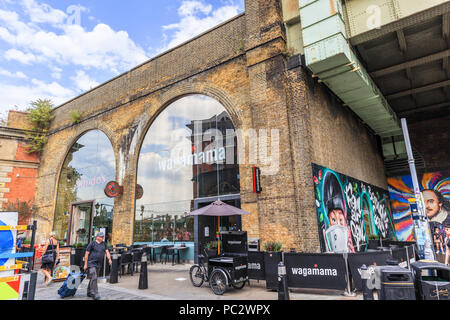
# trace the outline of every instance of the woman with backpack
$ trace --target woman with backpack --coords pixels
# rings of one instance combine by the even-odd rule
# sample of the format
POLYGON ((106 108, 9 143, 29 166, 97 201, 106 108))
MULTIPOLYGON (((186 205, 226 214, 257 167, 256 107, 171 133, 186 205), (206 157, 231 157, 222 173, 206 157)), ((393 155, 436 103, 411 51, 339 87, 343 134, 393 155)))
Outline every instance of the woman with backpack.
POLYGON ((56 262, 59 258, 59 242, 55 238, 56 233, 51 232, 44 248, 44 253, 42 256, 42 262, 41 269, 45 276, 45 280, 44 282, 46 286, 51 282, 53 270, 55 266, 56 262))

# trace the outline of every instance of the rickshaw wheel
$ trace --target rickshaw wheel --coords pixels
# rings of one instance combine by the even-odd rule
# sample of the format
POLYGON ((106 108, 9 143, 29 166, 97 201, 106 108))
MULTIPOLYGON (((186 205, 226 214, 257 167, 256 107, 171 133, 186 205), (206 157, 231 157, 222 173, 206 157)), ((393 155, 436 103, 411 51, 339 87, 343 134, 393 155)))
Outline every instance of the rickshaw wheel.
POLYGON ((236 284, 234 283, 232 284, 233 288, 240 290, 244 288, 245 284, 245 280, 244 282, 241 282, 236 284))
POLYGON ((195 265, 190 268, 190 273, 189 271, 191 283, 194 285, 192 286, 198 287, 202 286, 202 285, 204 281, 204 273, 202 269, 197 265, 195 265))
POLYGON ((222 295, 226 292, 227 286, 227 277, 224 271, 220 269, 216 269, 212 271, 210 278, 210 286, 213 292, 217 295, 222 295))

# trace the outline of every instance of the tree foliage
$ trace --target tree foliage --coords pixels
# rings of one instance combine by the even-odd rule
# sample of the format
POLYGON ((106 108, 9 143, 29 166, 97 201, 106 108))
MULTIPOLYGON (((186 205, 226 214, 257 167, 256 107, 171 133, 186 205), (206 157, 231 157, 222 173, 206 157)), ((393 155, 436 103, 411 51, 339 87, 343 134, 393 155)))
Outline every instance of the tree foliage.
POLYGON ((27 135, 28 147, 27 153, 40 153, 47 142, 47 133, 51 123, 54 117, 52 113, 54 106, 51 100, 45 99, 38 99, 38 100, 31 102, 31 107, 27 111, 29 114, 29 121, 32 127, 31 132, 27 135))
POLYGON ((72 110, 70 113, 70 117, 73 124, 79 124, 81 121, 81 113, 77 110, 72 110))

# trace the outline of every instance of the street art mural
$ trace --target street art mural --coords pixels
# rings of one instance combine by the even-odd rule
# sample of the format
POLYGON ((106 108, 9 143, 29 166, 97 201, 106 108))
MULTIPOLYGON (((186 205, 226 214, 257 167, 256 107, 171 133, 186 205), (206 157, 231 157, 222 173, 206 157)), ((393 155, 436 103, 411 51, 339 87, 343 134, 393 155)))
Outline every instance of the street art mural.
MULTIPOLYGON (((4 258, 0 260, 0 300, 17 300, 19 296, 19 291, 20 279, 14 275, 14 270, 3 270, 15 264, 15 258, 4 258)), ((0 255, 5 254, 11 254, 16 253, 15 247, 16 241, 17 231, 11 230, 0 230, 0 255)), ((18 222, 18 214, 11 212, 0 212, 0 226, 16 226, 18 222)))
MULTIPOLYGON (((430 222, 431 230, 434 239, 448 237, 447 233, 450 229, 450 171, 441 171, 418 175, 418 179, 423 197, 425 210, 430 222)), ((395 227, 399 240, 404 241, 414 241, 413 223, 410 205, 410 200, 415 199, 413 185, 411 176, 402 176, 400 177, 393 177, 387 178, 388 182, 391 201, 391 205, 395 227)))
POLYGON ((322 252, 361 252, 366 250, 370 239, 396 239, 396 234, 393 226, 389 203, 389 193, 385 190, 339 173, 325 167, 313 164, 313 174, 318 222, 319 226, 319 235, 322 252))

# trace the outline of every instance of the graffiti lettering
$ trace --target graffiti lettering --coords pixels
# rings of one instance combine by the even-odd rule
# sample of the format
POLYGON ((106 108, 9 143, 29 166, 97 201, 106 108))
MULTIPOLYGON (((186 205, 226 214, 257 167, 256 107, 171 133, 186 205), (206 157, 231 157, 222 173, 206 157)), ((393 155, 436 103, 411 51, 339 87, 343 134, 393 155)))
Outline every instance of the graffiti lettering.
POLYGON ((345 189, 345 194, 347 199, 348 207, 348 213, 350 216, 349 221, 350 219, 350 228, 352 237, 356 246, 356 251, 360 251, 360 246, 366 243, 366 236, 364 232, 364 227, 361 214, 361 198, 353 193, 354 188, 352 183, 348 183, 345 189))
POLYGON ((389 229, 389 220, 388 215, 386 211, 385 204, 379 202, 379 201, 375 194, 371 189, 369 186, 368 191, 369 195, 373 206, 374 220, 375 225, 377 229, 381 234, 382 238, 387 237, 388 227, 389 229))

